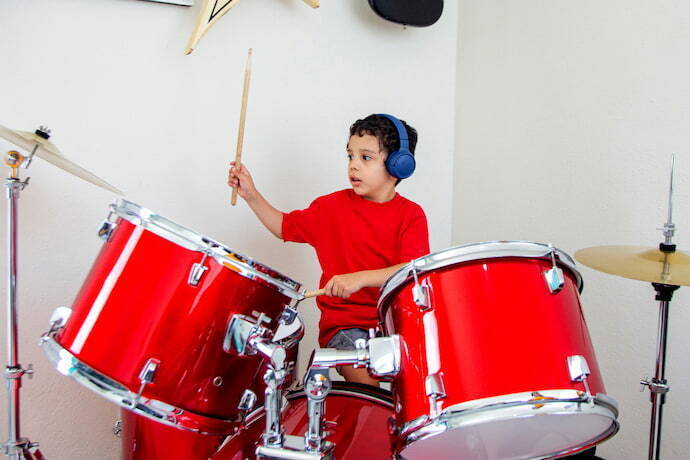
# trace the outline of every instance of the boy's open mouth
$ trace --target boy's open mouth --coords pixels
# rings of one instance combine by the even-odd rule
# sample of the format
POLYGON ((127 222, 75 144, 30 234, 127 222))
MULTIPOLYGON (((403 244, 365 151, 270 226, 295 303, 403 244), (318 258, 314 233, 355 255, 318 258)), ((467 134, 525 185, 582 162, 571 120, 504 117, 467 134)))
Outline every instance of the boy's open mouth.
POLYGON ((359 179, 355 177, 350 177, 350 180, 353 185, 360 185, 362 181, 359 179))

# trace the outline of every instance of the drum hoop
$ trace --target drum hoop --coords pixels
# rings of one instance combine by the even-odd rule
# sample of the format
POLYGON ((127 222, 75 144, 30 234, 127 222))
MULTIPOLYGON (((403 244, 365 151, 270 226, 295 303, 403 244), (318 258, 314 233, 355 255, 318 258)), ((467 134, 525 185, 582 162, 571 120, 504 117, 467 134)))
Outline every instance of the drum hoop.
POLYGON ((154 233, 158 236, 186 249, 207 254, 212 257, 220 264, 229 268, 243 277, 253 280, 259 279, 265 281, 269 286, 292 299, 302 299, 300 292, 301 284, 281 273, 262 263, 241 254, 216 241, 201 235, 197 232, 181 225, 133 202, 121 198, 110 205, 112 213, 123 219, 154 233), (265 273, 253 267, 260 267, 272 274, 265 273))
POLYGON ((550 253, 552 249, 560 266, 565 268, 574 276, 579 292, 582 292, 583 286, 582 276, 576 268, 576 263, 566 252, 546 244, 527 241, 517 241, 491 241, 461 245, 449 248, 429 254, 413 260, 396 271, 382 286, 378 304, 379 311, 381 311, 388 298, 404 284, 413 279, 413 270, 419 275, 450 266, 466 262, 498 258, 528 258, 546 260, 551 260, 550 253))
MULTIPOLYGON (((338 381, 331 381, 332 387, 328 395, 341 396, 346 396, 350 395, 380 403, 393 409, 393 398, 392 393, 388 390, 354 382, 338 381)), ((286 394, 286 399, 291 400, 305 396, 303 387, 300 387, 286 394)))
POLYGON ((576 390, 544 390, 536 392, 527 392, 480 399, 457 404, 446 408, 435 417, 424 415, 403 425, 398 431, 397 451, 402 454, 405 448, 413 443, 456 428, 473 424, 472 417, 494 411, 499 414, 498 419, 528 416, 542 416, 552 413, 591 413, 610 417, 612 422, 610 427, 596 438, 574 448, 559 452, 551 453, 548 458, 577 452, 586 449, 615 435, 619 429, 618 416, 618 404, 613 398, 601 393, 594 396, 590 405, 587 397, 576 390), (506 413, 510 409, 524 412, 524 414, 506 413), (539 413, 534 412, 535 406, 542 406, 539 413), (535 399, 537 393, 541 398, 535 399))
POLYGON ((41 345, 49 360, 61 374, 68 376, 92 391, 121 407, 162 424, 201 434, 216 435, 225 435, 231 432, 237 425, 237 421, 207 416, 176 407, 164 402, 144 397, 139 398, 138 402, 135 406, 131 403, 137 399, 137 395, 115 380, 108 377, 85 363, 59 344, 51 334, 46 334, 41 337, 41 345))

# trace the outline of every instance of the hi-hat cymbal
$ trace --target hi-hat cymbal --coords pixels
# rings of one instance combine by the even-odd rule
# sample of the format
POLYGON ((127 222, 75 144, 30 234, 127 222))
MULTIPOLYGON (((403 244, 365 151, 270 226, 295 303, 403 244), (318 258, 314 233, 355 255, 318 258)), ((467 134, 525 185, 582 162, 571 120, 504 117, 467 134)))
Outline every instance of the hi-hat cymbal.
POLYGON ((690 286, 690 254, 678 250, 672 253, 665 253, 654 247, 638 246, 598 246, 579 250, 575 253, 575 257, 580 263, 602 272, 636 280, 680 286, 690 286))
POLYGON ((86 181, 117 194, 124 195, 121 191, 93 174, 64 157, 53 143, 34 133, 22 131, 15 131, 0 125, 0 137, 25 150, 30 153, 34 148, 37 143, 39 146, 36 150, 36 156, 86 181))

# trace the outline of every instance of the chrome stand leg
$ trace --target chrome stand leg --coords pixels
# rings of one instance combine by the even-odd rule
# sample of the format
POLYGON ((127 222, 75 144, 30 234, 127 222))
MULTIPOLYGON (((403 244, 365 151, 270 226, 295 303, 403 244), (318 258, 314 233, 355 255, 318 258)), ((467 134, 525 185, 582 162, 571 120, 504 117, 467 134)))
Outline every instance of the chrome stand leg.
POLYGON ((649 445, 648 456, 649 460, 660 460, 661 435, 663 404, 665 403, 666 395, 670 388, 665 377, 665 368, 667 341, 668 321, 669 305, 674 291, 680 287, 665 284, 653 283, 654 288, 657 292, 656 300, 660 301, 659 320, 658 327, 657 346, 656 365, 654 377, 650 380, 643 380, 641 383, 649 388, 650 392, 650 399, 652 404, 649 445))
POLYGON ((18 330, 17 307, 17 242, 18 200, 20 193, 26 186, 28 182, 11 177, 6 179, 6 185, 8 201, 8 225, 7 229, 8 239, 7 330, 7 365, 5 371, 5 378, 7 382, 8 398, 8 439, 4 446, 4 453, 13 460, 28 458, 35 458, 32 452, 39 445, 20 437, 20 391, 23 375, 32 373, 33 369, 23 369, 18 362, 18 330))

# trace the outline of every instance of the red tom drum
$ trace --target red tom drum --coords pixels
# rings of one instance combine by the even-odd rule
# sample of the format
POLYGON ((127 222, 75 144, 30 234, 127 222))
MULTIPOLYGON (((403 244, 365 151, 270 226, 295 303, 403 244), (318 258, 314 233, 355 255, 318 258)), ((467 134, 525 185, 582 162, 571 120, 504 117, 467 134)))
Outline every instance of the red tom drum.
POLYGON ((543 244, 513 241, 481 243, 455 247, 417 259, 394 274, 383 287, 378 307, 385 335, 399 334, 401 346, 401 367, 393 383, 395 410, 395 452, 406 459, 447 458, 480 459, 512 459, 558 457, 584 450, 614 435, 618 428, 616 402, 606 394, 580 303, 581 278, 572 259, 564 252, 543 244))
POLYGON ((275 332, 286 305, 300 297, 298 283, 264 265, 131 202, 122 199, 111 206, 111 212, 101 232, 106 240, 71 309, 62 307, 53 316, 51 329, 43 338, 43 347, 58 370, 119 405, 160 422, 203 433, 229 433, 239 417, 237 406, 246 388, 260 394, 262 380, 259 375, 262 361, 259 356, 238 356, 234 351, 224 352, 223 345, 229 321, 236 313, 249 318, 261 314, 267 328, 275 332))

